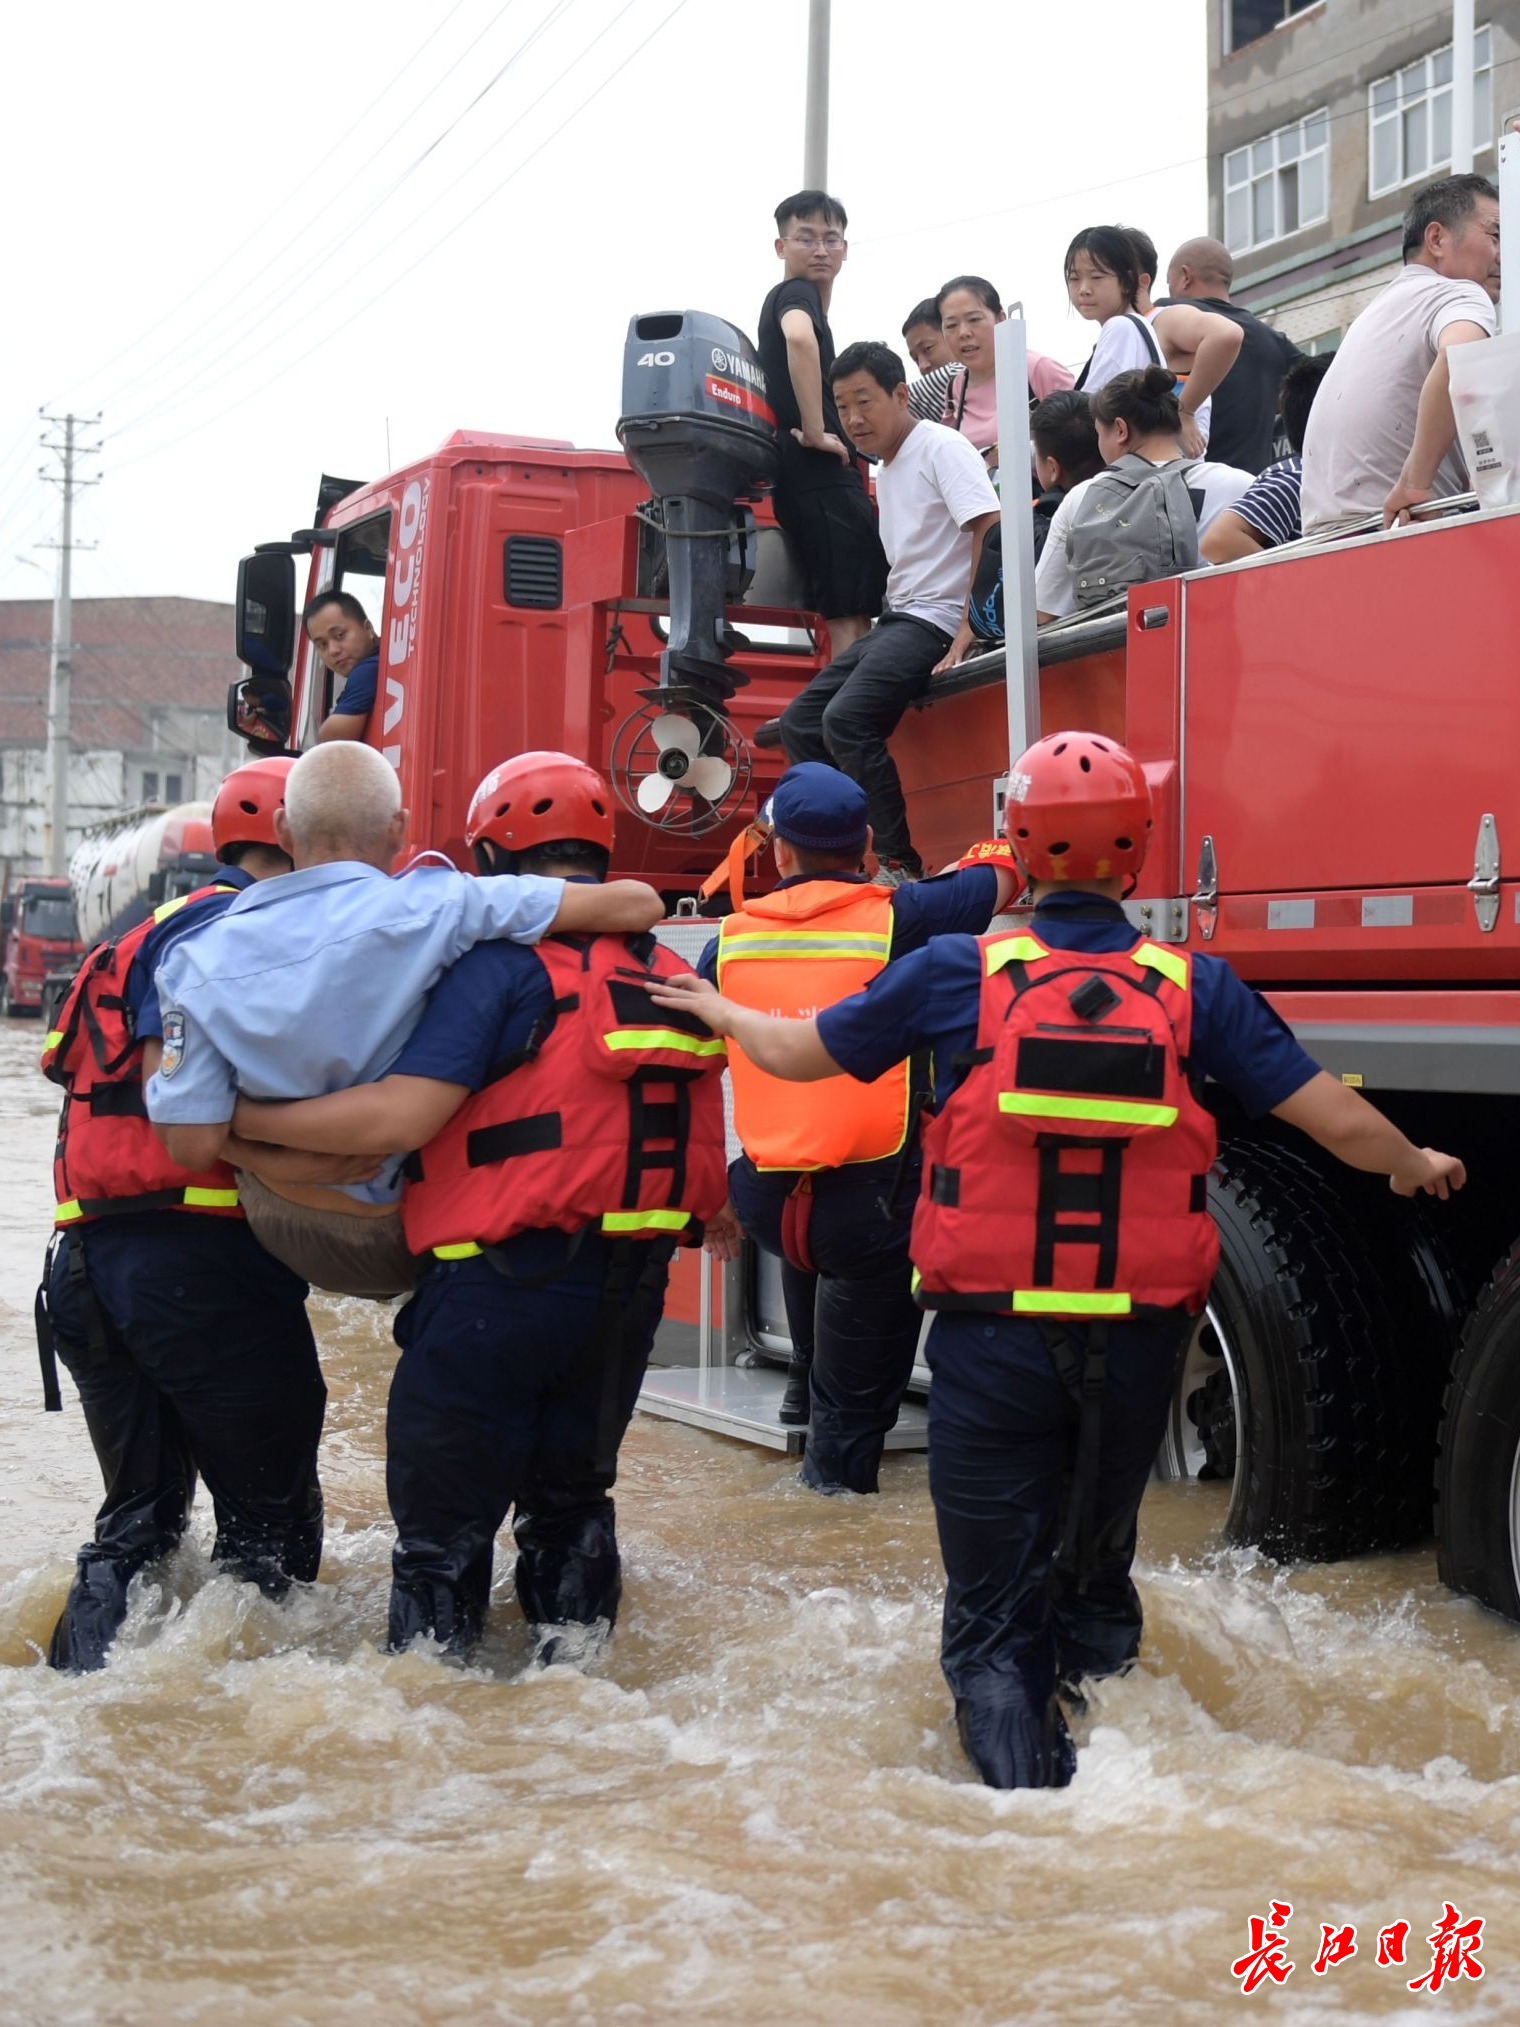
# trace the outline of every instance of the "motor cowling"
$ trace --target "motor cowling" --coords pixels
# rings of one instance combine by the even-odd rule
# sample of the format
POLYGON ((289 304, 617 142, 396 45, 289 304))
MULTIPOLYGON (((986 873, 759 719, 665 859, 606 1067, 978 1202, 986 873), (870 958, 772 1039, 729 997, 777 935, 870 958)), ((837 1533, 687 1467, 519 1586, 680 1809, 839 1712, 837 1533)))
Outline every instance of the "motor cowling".
POLYGON ((730 649, 724 608, 743 597, 754 570, 754 518, 740 498, 774 477, 778 460, 775 418, 768 401, 764 374, 752 345, 737 328, 716 316, 691 311, 637 316, 631 321, 625 347, 622 410, 616 431, 631 464, 652 490, 665 537, 670 607, 669 643, 661 658, 661 689, 677 692, 669 705, 696 703, 719 709, 740 681, 726 666, 730 649))

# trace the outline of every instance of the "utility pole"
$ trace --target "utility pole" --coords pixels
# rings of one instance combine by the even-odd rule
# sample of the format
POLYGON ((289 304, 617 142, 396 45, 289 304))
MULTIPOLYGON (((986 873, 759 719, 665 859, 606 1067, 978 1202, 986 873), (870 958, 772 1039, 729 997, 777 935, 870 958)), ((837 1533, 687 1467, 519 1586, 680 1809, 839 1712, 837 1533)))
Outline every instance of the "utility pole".
MULTIPOLYGON (((99 482, 76 477, 76 460, 99 453, 99 443, 83 448, 76 441, 77 418, 71 413, 62 418, 44 415, 44 421, 63 430, 62 442, 45 437, 42 444, 60 457, 61 473, 41 472, 42 478, 61 487, 62 507, 60 540, 54 545, 59 553, 50 650, 47 720, 47 770, 48 792, 47 850, 49 872, 57 877, 67 875, 70 753, 70 692, 72 669, 72 556, 76 545, 73 538, 73 511, 75 495, 85 485, 99 482)), ((97 415, 84 426, 93 427, 101 418, 97 415)))
POLYGON ((809 0, 809 28, 805 123, 805 151, 803 186, 809 189, 827 189, 829 104, 830 0, 809 0))
POLYGON ((1473 169, 1475 137, 1473 112, 1474 74, 1475 0, 1453 0, 1451 143, 1451 174, 1470 173, 1473 169))

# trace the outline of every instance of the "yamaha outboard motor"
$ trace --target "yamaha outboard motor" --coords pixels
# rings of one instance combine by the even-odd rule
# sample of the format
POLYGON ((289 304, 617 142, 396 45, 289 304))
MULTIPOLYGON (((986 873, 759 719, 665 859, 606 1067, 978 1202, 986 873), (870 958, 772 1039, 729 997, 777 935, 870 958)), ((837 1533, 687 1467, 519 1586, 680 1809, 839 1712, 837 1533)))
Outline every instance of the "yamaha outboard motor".
POLYGON ((650 487, 666 546, 670 616, 658 690, 645 692, 649 708, 626 721, 614 739, 613 775, 624 803, 661 827, 699 833, 721 823, 747 784, 750 760, 723 709, 744 677, 727 666, 732 640, 724 610, 742 598, 754 574, 754 515, 740 499, 776 474, 776 427, 754 348, 737 328, 714 316, 691 311, 635 317, 625 347, 622 412, 616 431, 631 464, 650 487))

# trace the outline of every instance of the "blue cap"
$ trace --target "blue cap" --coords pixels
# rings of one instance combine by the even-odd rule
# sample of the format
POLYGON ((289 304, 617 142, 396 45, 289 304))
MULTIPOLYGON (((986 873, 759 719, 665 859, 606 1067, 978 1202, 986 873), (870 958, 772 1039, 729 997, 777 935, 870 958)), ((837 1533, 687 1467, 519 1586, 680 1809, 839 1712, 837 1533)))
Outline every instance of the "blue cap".
POLYGON ((808 761, 791 766, 780 778, 771 800, 771 815, 775 835, 800 848, 826 852, 864 849, 869 817, 868 799, 862 787, 843 772, 825 763, 808 761))

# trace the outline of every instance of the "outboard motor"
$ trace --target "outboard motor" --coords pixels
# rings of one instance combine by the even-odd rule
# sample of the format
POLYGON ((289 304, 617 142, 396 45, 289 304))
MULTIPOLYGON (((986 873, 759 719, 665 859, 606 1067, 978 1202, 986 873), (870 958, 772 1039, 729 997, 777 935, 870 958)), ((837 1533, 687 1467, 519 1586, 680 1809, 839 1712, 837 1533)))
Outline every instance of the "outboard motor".
POLYGON ((624 804, 661 827, 699 834, 722 822, 747 787, 750 756, 726 718, 724 706, 745 677, 727 666, 733 643, 725 609, 742 598, 754 574, 755 516, 740 500, 777 472, 776 428, 757 354, 740 331, 717 317, 691 311, 635 317, 625 347, 622 413, 616 431, 631 464, 650 487, 666 547, 670 616, 658 690, 643 692, 648 708, 625 721, 613 741, 613 778, 624 804))

